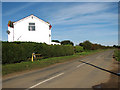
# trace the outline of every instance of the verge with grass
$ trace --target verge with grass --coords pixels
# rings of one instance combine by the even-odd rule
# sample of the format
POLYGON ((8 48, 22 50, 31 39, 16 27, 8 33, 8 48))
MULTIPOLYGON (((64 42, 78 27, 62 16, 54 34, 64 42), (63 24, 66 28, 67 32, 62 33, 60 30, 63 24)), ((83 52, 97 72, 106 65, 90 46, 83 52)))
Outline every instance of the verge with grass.
POLYGON ((120 49, 116 49, 114 52, 114 53, 113 57, 118 61, 120 61, 120 49))
POLYGON ((39 68, 43 68, 57 63, 61 63, 75 59, 80 58, 80 57, 89 55, 104 51, 105 50, 96 50, 92 51, 86 51, 79 53, 77 53, 73 55, 68 56, 54 57, 45 59, 37 60, 33 62, 30 61, 18 63, 12 64, 8 64, 2 65, 2 72, 3 76, 7 75, 8 74, 19 72, 27 70, 38 69, 39 68))

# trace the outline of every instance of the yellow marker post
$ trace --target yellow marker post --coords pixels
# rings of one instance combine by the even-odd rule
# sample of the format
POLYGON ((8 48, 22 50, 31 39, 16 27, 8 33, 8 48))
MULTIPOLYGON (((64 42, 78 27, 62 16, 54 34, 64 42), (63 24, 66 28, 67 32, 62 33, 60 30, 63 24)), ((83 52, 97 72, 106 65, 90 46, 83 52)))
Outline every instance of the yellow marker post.
POLYGON ((31 61, 33 62, 33 56, 34 54, 32 52, 32 57, 31 61))
POLYGON ((36 58, 36 56, 33 55, 40 55, 42 54, 38 54, 32 53, 32 59, 31 60, 33 63, 34 57, 36 58))

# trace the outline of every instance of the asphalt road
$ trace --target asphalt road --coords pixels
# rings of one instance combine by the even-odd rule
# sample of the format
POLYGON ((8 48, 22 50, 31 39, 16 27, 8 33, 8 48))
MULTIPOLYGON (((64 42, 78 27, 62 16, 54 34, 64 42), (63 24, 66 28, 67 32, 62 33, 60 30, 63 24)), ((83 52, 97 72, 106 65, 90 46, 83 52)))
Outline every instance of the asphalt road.
POLYGON ((61 64, 53 65, 49 67, 42 69, 34 71, 20 75, 16 76, 8 77, 10 78, 3 79, 3 85, 2 83, 3 88, 25 88, 28 90, 32 88, 90 88, 95 85, 108 81, 110 76, 110 72, 105 71, 101 69, 97 68, 98 67, 102 68, 107 70, 111 70, 112 69, 113 57, 112 59, 113 51, 114 50, 108 50, 110 51, 106 51, 92 55, 85 57, 81 59, 72 60, 72 61, 61 64), (87 64, 80 61, 82 61, 89 63, 87 64), (94 65, 97 66, 97 67, 91 66, 94 65), (91 64, 93 64, 92 65, 88 65, 91 64))

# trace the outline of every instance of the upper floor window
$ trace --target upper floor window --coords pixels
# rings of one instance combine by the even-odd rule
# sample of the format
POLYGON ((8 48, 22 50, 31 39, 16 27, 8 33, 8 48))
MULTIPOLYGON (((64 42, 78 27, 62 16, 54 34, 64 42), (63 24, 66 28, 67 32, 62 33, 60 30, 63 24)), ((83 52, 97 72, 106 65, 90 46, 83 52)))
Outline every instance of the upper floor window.
POLYGON ((35 31, 35 23, 29 23, 28 29, 30 30, 28 31, 35 31))

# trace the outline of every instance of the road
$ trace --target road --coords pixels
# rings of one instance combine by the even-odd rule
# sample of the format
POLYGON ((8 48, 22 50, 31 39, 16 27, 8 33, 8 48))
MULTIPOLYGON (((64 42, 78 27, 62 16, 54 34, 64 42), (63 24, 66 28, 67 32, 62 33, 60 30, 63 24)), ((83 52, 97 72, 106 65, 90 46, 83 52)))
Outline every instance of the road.
POLYGON ((10 78, 3 79, 3 88, 26 88, 26 90, 29 90, 33 88, 90 88, 95 85, 108 81, 110 76, 110 73, 106 71, 102 70, 98 68, 96 68, 99 67, 107 70, 111 70, 112 69, 111 65, 112 67, 113 60, 112 56, 113 54, 113 50, 109 50, 107 51, 101 52, 93 55, 87 56, 81 59, 81 58, 60 64, 53 65, 49 67, 42 69, 26 73, 21 75, 9 77, 10 78), (90 65, 82 62, 80 61, 83 61, 92 64, 90 65), (92 66, 92 65, 96 65, 97 67, 92 66))

